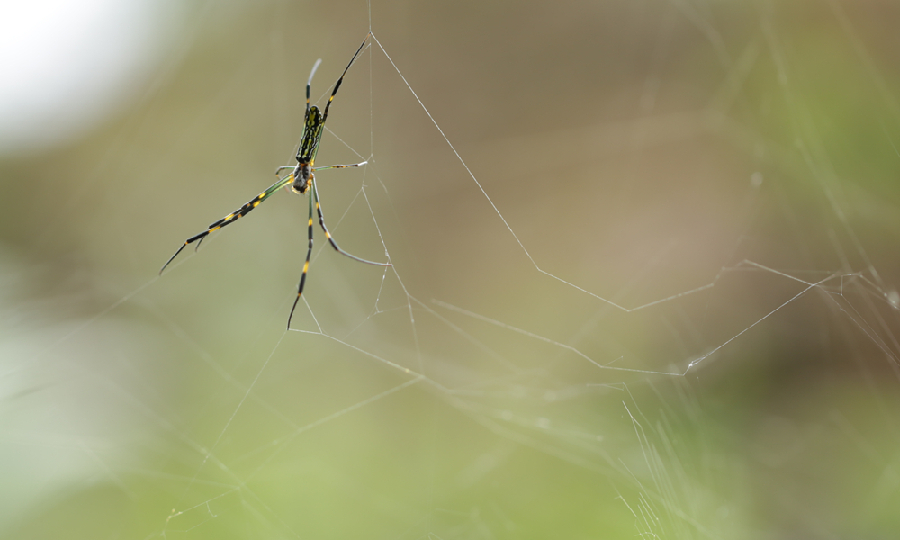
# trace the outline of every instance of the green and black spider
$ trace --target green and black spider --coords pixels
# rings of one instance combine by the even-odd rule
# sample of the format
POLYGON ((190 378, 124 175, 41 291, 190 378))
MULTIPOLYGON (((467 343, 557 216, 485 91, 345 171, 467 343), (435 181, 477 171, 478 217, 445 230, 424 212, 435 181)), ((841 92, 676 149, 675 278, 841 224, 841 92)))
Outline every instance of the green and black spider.
POLYGON ((349 253, 340 248, 332 237, 325 224, 320 204, 314 173, 320 170, 364 166, 366 161, 350 165, 314 166, 315 161, 330 106, 347 72, 365 46, 371 36, 371 31, 366 37, 337 81, 321 116, 318 107, 310 104, 310 93, 311 81, 321 61, 317 60, 311 71, 306 89, 306 108, 304 128, 301 143, 296 156, 297 164, 280 167, 276 170, 276 175, 287 169, 292 169, 291 173, 281 178, 274 184, 235 211, 211 224, 206 230, 188 239, 160 269, 160 275, 185 247, 197 241, 197 248, 204 238, 212 232, 231 224, 248 213, 281 188, 289 185, 294 193, 304 194, 310 190, 308 231, 309 245, 297 292, 287 323, 288 330, 294 311, 303 291, 308 270, 313 246, 313 204, 318 215, 318 221, 332 247, 341 254, 362 263, 380 266, 390 266, 390 263, 379 263, 360 258, 349 253))

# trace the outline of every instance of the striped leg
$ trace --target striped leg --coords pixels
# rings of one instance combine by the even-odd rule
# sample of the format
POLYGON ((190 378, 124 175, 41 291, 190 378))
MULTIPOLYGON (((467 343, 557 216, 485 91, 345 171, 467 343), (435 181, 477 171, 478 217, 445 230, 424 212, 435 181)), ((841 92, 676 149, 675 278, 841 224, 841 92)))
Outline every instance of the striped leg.
POLYGON ((196 241, 199 246, 203 239, 211 233, 226 226, 242 217, 254 209, 261 203, 283 186, 288 184, 293 181, 292 175, 288 175, 277 182, 261 193, 243 205, 237 210, 211 224, 207 230, 187 239, 183 244, 167 262, 162 267, 159 272, 160 276, 166 268, 180 253, 184 248, 196 241))
POLYGON ((390 263, 382 263, 366 260, 348 253, 338 246, 325 225, 324 218, 320 204, 320 203, 314 176, 311 180, 312 186, 312 195, 315 199, 315 207, 318 214, 319 223, 332 247, 341 254, 362 263, 379 266, 390 266, 390 263))
MULTIPOLYGON (((315 171, 328 169, 347 168, 358 167, 368 164, 367 160, 362 162, 353 164, 346 164, 326 166, 314 167, 311 169, 315 171)), ((296 168, 296 165, 287 165, 278 168, 275 172, 276 175, 280 174, 281 171, 288 169, 292 169, 296 168)))
POLYGON ((368 164, 367 160, 359 163, 353 164, 348 164, 325 166, 315 167, 314 166, 312 170, 316 171, 328 169, 347 168, 358 167, 368 164))
POLYGON ((287 329, 290 330, 291 320, 296 307, 301 297, 304 287, 310 263, 310 260, 314 242, 313 237, 313 204, 312 197, 310 197, 309 202, 308 236, 309 240, 308 250, 298 288, 298 292, 292 307, 287 324, 287 329))
MULTIPOLYGON (((373 34, 369 32, 362 43, 359 47, 344 71, 335 84, 333 91, 326 104, 322 118, 322 125, 327 120, 329 109, 332 102, 338 91, 345 76, 359 54, 367 43, 369 38, 373 34)), ((313 71, 315 71, 314 67, 313 71)))

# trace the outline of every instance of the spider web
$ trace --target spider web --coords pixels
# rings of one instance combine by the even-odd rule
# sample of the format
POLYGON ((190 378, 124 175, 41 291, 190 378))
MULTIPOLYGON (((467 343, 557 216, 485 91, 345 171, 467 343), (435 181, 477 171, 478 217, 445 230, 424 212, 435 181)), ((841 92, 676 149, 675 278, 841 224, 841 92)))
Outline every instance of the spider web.
POLYGON ((248 538, 630 538, 889 537, 897 528, 900 376, 896 248, 900 122, 892 44, 896 7, 842 2, 738 5, 674 0, 597 6, 385 5, 200 4, 183 9, 182 30, 126 110, 65 147, 6 157, 2 163, 12 205, 3 228, 5 350, 2 374, 3 534, 9 537, 248 538), (369 161, 363 168, 319 171, 317 178, 327 225, 344 250, 369 260, 390 259, 392 267, 363 266, 334 252, 318 229, 308 281, 289 332, 284 329, 306 251, 307 201, 281 192, 174 263, 162 278, 152 274, 182 241, 266 188, 299 144, 306 78, 317 57, 323 59, 312 85, 313 100, 322 105, 360 39, 371 29, 373 37, 346 77, 331 110, 317 165, 369 161))

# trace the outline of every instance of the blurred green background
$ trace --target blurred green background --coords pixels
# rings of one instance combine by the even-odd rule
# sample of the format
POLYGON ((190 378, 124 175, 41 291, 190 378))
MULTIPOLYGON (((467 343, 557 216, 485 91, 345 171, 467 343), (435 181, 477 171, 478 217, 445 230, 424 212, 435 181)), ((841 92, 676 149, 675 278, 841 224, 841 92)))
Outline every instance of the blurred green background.
POLYGON ((0 93, 0 170, 6 202, 1 216, 0 537, 9 538, 781 538, 892 538, 900 531, 900 378, 896 284, 900 275, 900 140, 898 3, 876 1, 362 2, 111 2, 8 4, 0 60, 7 90, 0 93), (305 255, 307 202, 280 192, 245 219, 184 254, 161 278, 155 272, 183 241, 269 186, 276 167, 291 163, 301 135, 305 80, 316 58, 323 58, 311 91, 319 105, 370 27, 376 38, 350 69, 331 110, 317 165, 370 161, 365 168, 322 171, 317 176, 327 223, 345 250, 368 259, 393 261, 389 269, 358 264, 331 251, 319 229, 305 295, 289 332, 283 331, 305 255), (446 136, 450 146, 400 77, 401 72, 446 136))

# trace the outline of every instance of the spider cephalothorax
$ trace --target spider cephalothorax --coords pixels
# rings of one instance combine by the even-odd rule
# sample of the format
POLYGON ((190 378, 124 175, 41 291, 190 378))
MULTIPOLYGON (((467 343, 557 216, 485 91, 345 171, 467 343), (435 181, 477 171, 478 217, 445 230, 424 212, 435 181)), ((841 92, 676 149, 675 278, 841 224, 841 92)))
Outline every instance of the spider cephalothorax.
POLYGON ((314 177, 309 163, 299 163, 294 169, 292 174, 293 180, 291 183, 291 190, 295 193, 304 194, 309 188, 314 177))

